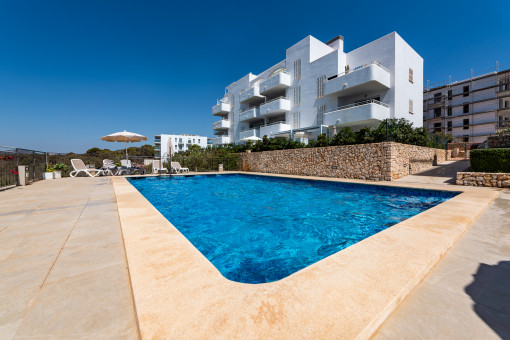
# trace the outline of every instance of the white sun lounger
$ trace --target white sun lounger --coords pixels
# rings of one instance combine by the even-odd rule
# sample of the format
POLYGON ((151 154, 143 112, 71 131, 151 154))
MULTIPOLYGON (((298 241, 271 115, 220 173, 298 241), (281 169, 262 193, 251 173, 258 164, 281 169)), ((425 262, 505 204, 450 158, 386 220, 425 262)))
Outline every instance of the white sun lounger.
POLYGON ((175 173, 184 172, 189 172, 189 168, 183 167, 182 168, 179 162, 171 162, 171 166, 172 172, 175 171, 175 173))
POLYGON ((70 174, 71 177, 76 177, 80 172, 84 172, 86 174, 91 177, 95 177, 100 175, 104 175, 104 171, 99 169, 90 169, 85 166, 84 162, 80 159, 71 159, 71 163, 74 169, 70 174), (96 174, 91 174, 94 173, 96 174))
POLYGON ((162 167, 161 162, 161 160, 154 160, 153 163, 153 173, 158 173, 159 171, 163 171, 167 173, 168 173, 168 169, 164 167, 162 167))

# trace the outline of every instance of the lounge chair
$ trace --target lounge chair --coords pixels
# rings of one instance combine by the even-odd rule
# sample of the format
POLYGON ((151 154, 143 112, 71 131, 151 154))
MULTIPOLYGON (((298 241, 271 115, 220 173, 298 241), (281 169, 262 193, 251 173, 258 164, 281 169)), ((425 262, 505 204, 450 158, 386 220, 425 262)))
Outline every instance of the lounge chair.
POLYGON ((104 159, 103 162, 103 166, 101 169, 104 171, 105 175, 114 175, 117 171, 117 166, 113 160, 108 159, 104 159))
POLYGON ((104 175, 104 171, 99 169, 87 168, 83 161, 80 159, 71 159, 71 163, 75 171, 71 171, 70 176, 72 177, 76 177, 80 172, 84 172, 86 174, 91 177, 96 177, 100 175, 104 175), (91 174, 94 173, 96 174, 91 174))
POLYGON ((117 171, 116 175, 132 174, 138 169, 132 167, 132 163, 131 160, 122 159, 121 161, 121 165, 122 167, 117 171))
POLYGON ((168 173, 168 169, 164 167, 162 167, 161 160, 154 160, 153 163, 153 173, 156 172, 156 173, 163 172, 168 173))
POLYGON ((171 166, 172 172, 175 171, 175 173, 184 172, 189 172, 189 168, 183 167, 182 168, 179 162, 171 162, 171 166))

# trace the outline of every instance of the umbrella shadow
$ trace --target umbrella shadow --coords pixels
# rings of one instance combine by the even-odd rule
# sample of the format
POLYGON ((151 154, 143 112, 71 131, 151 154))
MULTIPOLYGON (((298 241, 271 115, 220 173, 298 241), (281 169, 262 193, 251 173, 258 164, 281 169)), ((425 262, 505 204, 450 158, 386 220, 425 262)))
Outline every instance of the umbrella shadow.
POLYGON ((473 309, 480 318, 496 333, 503 339, 510 339, 510 261, 500 261, 497 265, 490 265, 481 263, 478 268, 476 274, 473 275, 474 279, 469 285, 465 287, 465 292, 470 296, 474 303, 473 309))

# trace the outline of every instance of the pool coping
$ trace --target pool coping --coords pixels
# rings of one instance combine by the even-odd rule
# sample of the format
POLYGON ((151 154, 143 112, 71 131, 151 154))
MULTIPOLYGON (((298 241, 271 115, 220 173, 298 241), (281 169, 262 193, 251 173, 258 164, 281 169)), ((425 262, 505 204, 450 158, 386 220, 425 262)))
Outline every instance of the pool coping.
POLYGON ((241 173, 303 179, 461 192, 460 194, 437 206, 425 211, 275 282, 260 284, 245 284, 228 280, 154 207, 123 177, 114 177, 112 181, 115 192, 141 334, 143 338, 302 338, 347 338, 368 339, 400 303, 426 276, 467 229, 498 195, 498 190, 401 182, 383 182, 245 172, 218 172, 214 173, 194 173, 189 175, 241 173))

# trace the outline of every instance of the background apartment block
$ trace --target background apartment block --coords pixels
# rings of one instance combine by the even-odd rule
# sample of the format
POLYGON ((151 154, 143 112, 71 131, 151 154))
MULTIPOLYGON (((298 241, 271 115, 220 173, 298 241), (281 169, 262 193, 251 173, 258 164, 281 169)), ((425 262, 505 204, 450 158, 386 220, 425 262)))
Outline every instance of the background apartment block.
POLYGON ((212 109, 212 114, 221 118, 211 125, 217 137, 212 140, 213 144, 239 143, 248 138, 268 136, 273 137, 279 136, 306 141, 315 138, 322 133, 333 134, 339 127, 348 126, 357 129, 366 126, 376 126, 383 120, 389 118, 404 118, 412 122, 416 126, 422 126, 423 122, 422 102, 423 98, 423 60, 397 33, 393 32, 372 42, 347 53, 343 51, 343 37, 339 36, 324 44, 310 35, 286 50, 286 59, 258 75, 250 73, 226 87, 225 95, 212 109))
POLYGON ((484 142, 488 136, 493 135, 502 130, 510 128, 510 69, 499 72, 494 72, 444 85, 424 90, 424 125, 429 133, 439 132, 452 135, 456 142, 484 142))
POLYGON ((179 135, 161 134, 159 135, 155 135, 154 146, 155 144, 155 158, 167 158, 170 153, 170 148, 173 147, 175 153, 185 151, 192 145, 198 145, 202 148, 207 148, 207 137, 203 136, 182 134, 179 135))

